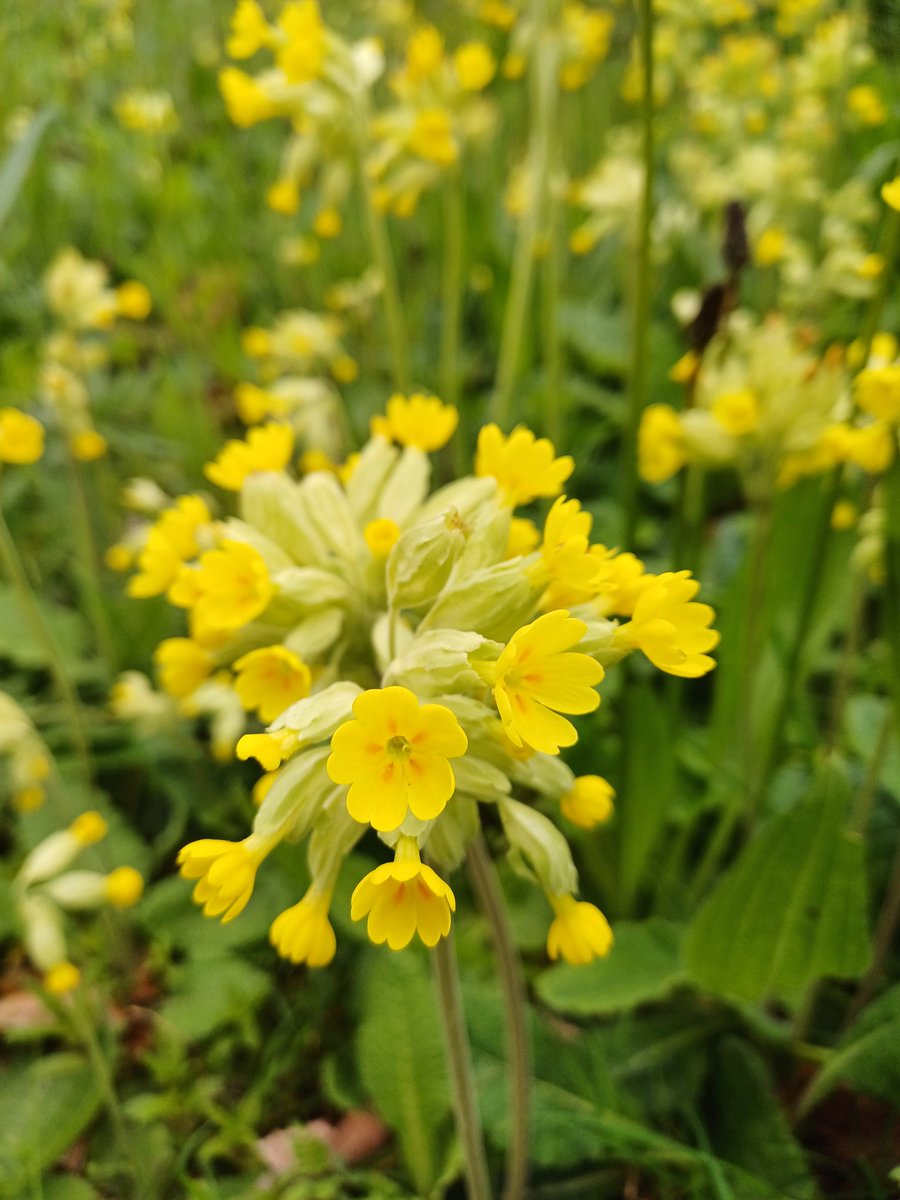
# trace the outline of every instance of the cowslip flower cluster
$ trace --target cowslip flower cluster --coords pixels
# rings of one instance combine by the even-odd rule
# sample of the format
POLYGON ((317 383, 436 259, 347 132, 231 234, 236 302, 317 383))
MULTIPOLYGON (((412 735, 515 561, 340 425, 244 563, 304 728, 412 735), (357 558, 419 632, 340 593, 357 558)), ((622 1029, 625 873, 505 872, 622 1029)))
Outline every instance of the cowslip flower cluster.
POLYGON ((69 959, 66 939, 65 914, 95 910, 105 904, 120 908, 132 907, 140 899, 143 889, 143 877, 131 866, 120 866, 107 873, 70 867, 85 849, 101 841, 107 834, 107 822, 97 811, 82 812, 67 828, 52 832, 27 854, 12 882, 14 906, 30 959, 43 974, 44 985, 53 995, 64 995, 79 986, 81 972, 69 959))
POLYGON ((92 374, 107 363, 109 356, 107 338, 120 318, 139 322, 149 315, 152 303, 149 291, 144 284, 131 279, 115 287, 110 286, 108 269, 101 263, 85 259, 75 248, 67 247, 58 253, 43 279, 47 304, 60 326, 44 341, 39 378, 40 400, 48 407, 66 440, 70 453, 79 461, 91 461, 105 455, 107 448, 106 438, 95 428, 90 408, 90 379, 92 374))
POLYGON ((51 774, 51 760, 45 745, 28 715, 13 697, 4 692, 0 692, 0 757, 7 760, 10 796, 13 806, 20 811, 32 811, 44 804, 47 781, 51 774))
POLYGON ((495 28, 510 32, 509 44, 502 65, 502 72, 506 78, 515 79, 522 76, 536 39, 553 42, 553 60, 556 64, 559 87, 573 92, 587 84, 608 54, 615 19, 610 12, 590 7, 577 0, 569 0, 560 7, 557 21, 539 25, 528 11, 528 6, 508 0, 482 0, 478 10, 479 19, 495 28))
POLYGON ((211 540, 184 558, 166 594, 187 615, 186 635, 163 642, 156 653, 161 686, 188 711, 212 684, 233 696, 249 725, 237 744, 238 758, 257 760, 265 772, 253 792, 259 808, 244 840, 202 839, 183 848, 178 860, 206 914, 231 921, 251 899, 255 877, 265 858, 281 843, 308 840, 309 890, 271 926, 272 944, 291 961, 323 966, 336 952, 328 911, 343 860, 369 828, 393 854, 357 884, 350 916, 366 921, 370 939, 399 950, 415 936, 430 946, 449 931, 456 900, 445 876, 458 866, 479 829, 482 805, 497 812, 512 864, 543 890, 554 915, 547 941, 549 953, 580 962, 607 951, 612 939, 600 910, 577 900, 577 876, 568 845, 554 818, 588 829, 610 818, 613 790, 599 775, 576 779, 559 754, 578 739, 573 718, 595 711, 605 670, 636 650, 669 673, 696 678, 713 667, 713 611, 694 599, 698 586, 688 572, 653 575, 635 557, 591 542, 591 516, 561 493, 575 463, 522 426, 507 436, 494 424, 480 430, 474 473, 430 492, 430 452, 440 449, 456 427, 457 413, 432 396, 392 397, 368 442, 343 474, 316 470, 297 480, 289 470, 288 427, 271 425, 227 446, 206 474, 237 497, 238 514, 210 526, 211 540), (514 510, 539 500, 554 502, 542 528, 514 510))

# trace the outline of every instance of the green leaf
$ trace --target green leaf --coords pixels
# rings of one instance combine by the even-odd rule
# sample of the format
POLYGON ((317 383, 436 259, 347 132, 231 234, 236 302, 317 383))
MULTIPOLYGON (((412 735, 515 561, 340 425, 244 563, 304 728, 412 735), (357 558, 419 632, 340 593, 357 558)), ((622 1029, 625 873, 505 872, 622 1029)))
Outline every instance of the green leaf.
POLYGON ((43 134, 54 114, 52 109, 47 108, 35 116, 25 132, 8 152, 0 166, 0 227, 4 223, 15 203, 43 134))
POLYGON ((684 969, 680 960, 681 927, 659 919, 653 919, 640 923, 620 921, 615 928, 615 943, 609 956, 584 966, 559 964, 543 972, 536 980, 536 992, 549 1007, 559 1012, 575 1016, 599 1016, 628 1010, 644 1002, 662 998, 684 979, 684 969))
MULTIPOLYGON (((23 667, 40 667, 46 665, 47 655, 43 642, 37 638, 20 607, 12 589, 0 583, 0 657, 7 658, 23 667)), ((86 644, 86 629, 83 621, 77 612, 50 603, 43 597, 39 603, 62 654, 70 665, 74 666, 82 655, 86 644)))
POLYGON ((98 1200, 99 1194, 93 1186, 81 1176, 66 1174, 51 1176, 42 1181, 41 1200, 98 1200))
POLYGON ((755 1195, 768 1200, 812 1200, 818 1193, 801 1148, 791 1135, 786 1119, 778 1104, 765 1063, 754 1049, 744 1041, 730 1037, 722 1041, 713 1060, 707 1098, 707 1125, 711 1146, 717 1156, 759 1177, 765 1183, 755 1195))
MULTIPOLYGON (((872 763, 891 701, 883 697, 870 695, 858 695, 850 698, 846 705, 844 721, 845 734, 849 748, 865 763, 872 763)), ((895 730, 888 739, 888 744, 880 774, 880 781, 896 800, 900 800, 900 738, 895 730)))
POLYGON ((362 1081, 384 1119, 395 1130, 403 1157, 417 1191, 424 1197, 433 1192, 443 1167, 446 1118, 450 1107, 450 1093, 435 991, 422 958, 410 952, 395 956, 383 951, 369 958, 360 990, 364 1011, 357 1037, 357 1056, 362 1081))
POLYGON ((0 1073, 0 1111, 4 1115, 0 1125, 0 1195, 13 1197, 40 1178, 41 1174, 82 1132, 96 1115, 101 1099, 99 1084, 88 1063, 77 1054, 61 1053, 44 1059, 8 1069, 0 1073))
POLYGON ((221 1026, 243 1020, 247 1011, 259 1004, 270 988, 269 975, 237 958, 224 957, 219 959, 207 958, 188 961, 179 968, 172 994, 160 1009, 160 1016, 188 1038, 201 1039, 221 1026))
POLYGON ((897 1052, 900 1041, 900 983, 892 987, 866 1009, 838 1045, 803 1098, 800 1109, 805 1114, 842 1080, 864 1092, 880 1096, 897 1106, 900 1101, 900 1057, 897 1052))
POLYGON ((690 978, 703 988, 726 997, 758 1002, 774 996, 795 1007, 811 983, 825 976, 855 978, 867 967, 871 952, 868 929, 864 848, 861 840, 844 830, 849 788, 839 773, 828 769, 814 782, 810 795, 790 811, 775 818, 747 845, 736 862, 720 879, 689 928, 685 945, 685 960, 690 978))

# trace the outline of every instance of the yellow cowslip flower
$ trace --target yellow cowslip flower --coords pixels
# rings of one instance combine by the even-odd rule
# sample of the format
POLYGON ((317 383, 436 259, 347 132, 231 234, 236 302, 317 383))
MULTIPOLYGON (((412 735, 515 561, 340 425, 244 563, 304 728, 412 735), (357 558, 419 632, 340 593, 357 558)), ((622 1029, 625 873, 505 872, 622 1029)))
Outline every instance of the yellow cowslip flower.
POLYGON ((889 181, 882 185, 881 192, 882 198, 887 205, 900 213, 900 176, 896 176, 893 180, 889 181))
POLYGON ((609 820, 613 812, 614 789, 605 779, 596 775, 586 775, 576 778, 573 787, 560 799, 560 807, 563 816, 572 823, 584 829, 590 829, 609 820))
POLYGON ((600 910, 590 903, 576 901, 572 895, 548 896, 556 915, 549 929, 547 940, 547 951, 550 958, 555 961, 561 958, 570 964, 583 965, 598 957, 606 957, 613 945, 613 933, 606 918, 600 910))
POLYGON ((754 258, 757 265, 762 266, 770 266, 782 260, 787 243, 787 236, 784 230, 778 227, 769 227, 761 233, 754 246, 754 258))
POLYGON ((455 790, 455 778, 449 759, 464 755, 468 741, 455 715, 443 705, 419 704, 418 698, 407 688, 395 686, 365 691, 353 701, 353 719, 340 725, 332 737, 331 752, 326 765, 327 773, 334 783, 350 785, 346 804, 352 818, 385 833, 399 827, 409 812, 425 822, 440 815, 455 790))
POLYGON ((641 593, 654 577, 646 573, 643 562, 630 552, 618 553, 601 545, 593 545, 592 552, 600 561, 600 571, 594 585, 594 606, 601 616, 630 616, 641 593))
POLYGON ((413 32, 407 43, 405 73, 410 82, 420 83, 434 76, 441 66, 443 60, 444 44, 440 33, 433 25, 426 25, 413 32))
POLYGON ((128 908, 134 906, 141 897, 144 887, 144 880, 140 873, 135 869, 129 866, 122 866, 109 873, 104 879, 104 892, 106 900, 115 907, 122 908, 128 908))
POLYGON ((74 964, 64 961, 53 966, 43 975, 43 984, 46 990, 52 995, 59 997, 63 996, 73 991, 79 986, 81 979, 81 972, 74 964))
POLYGON ((124 283, 117 288, 115 293, 117 312, 122 316, 128 319, 139 321, 146 319, 152 308, 152 299, 148 288, 139 281, 132 280, 124 283))
POLYGON ((236 749, 236 755, 242 762, 254 757, 266 772, 273 772, 300 747, 300 738, 296 732, 286 729, 282 729, 272 733, 246 734, 239 739, 236 749))
POLYGON ((678 414, 671 406, 657 403, 647 406, 642 413, 638 441, 639 472, 642 479, 649 483, 664 483, 682 468, 686 461, 683 435, 678 414))
POLYGON ((228 66, 221 69, 218 77, 220 89, 230 118, 235 125, 245 128, 278 115, 280 107, 271 100, 258 82, 244 71, 232 66, 228 66))
POLYGON ((316 472, 326 472, 334 475, 338 475, 338 466, 328 454, 320 450, 306 450, 300 457, 298 465, 300 470, 304 475, 316 472))
POLYGON ((844 441, 844 461, 851 463, 870 474, 880 474, 887 470, 893 461, 895 453, 895 441, 891 426, 878 420, 868 425, 858 428, 848 428, 844 441))
POLYGON ((69 440, 69 448, 73 457, 78 461, 85 462, 95 461, 106 454, 108 447, 107 439, 95 429, 87 429, 74 434, 69 440))
POLYGON ((847 104, 849 111, 859 119, 863 124, 874 125, 884 124, 888 117, 888 110, 880 94, 873 86, 864 84, 851 87, 847 94, 847 104))
POLYGON ((186 568, 168 591, 172 604, 191 608, 193 634, 204 640, 207 636, 234 631, 247 624, 264 611, 275 593, 263 558, 251 545, 226 539, 219 548, 207 551, 201 556, 196 569, 186 568))
POLYGON ((318 211, 313 222, 313 230, 317 237, 327 240, 337 237, 341 233, 343 226, 342 218, 340 213, 334 206, 326 206, 318 211))
POLYGON ((281 422, 270 422, 265 425, 249 430, 245 441, 235 439, 228 441, 215 460, 204 467, 204 473, 210 481, 227 490, 239 491, 250 474, 260 471, 282 471, 289 462, 293 453, 294 433, 290 426, 281 422))
POLYGON ((416 393, 408 397, 397 394, 391 396, 388 401, 385 416, 372 418, 371 431, 403 445, 417 448, 427 452, 435 451, 443 447, 450 439, 457 428, 459 416, 455 406, 443 404, 437 397, 416 393))
POLYGON ((730 434, 737 436, 748 434, 757 428, 760 415, 759 404, 755 395, 750 389, 744 388, 733 391, 722 393, 713 400, 711 409, 713 418, 730 434))
POLYGON ((305 83, 318 78, 322 71, 326 47, 326 30, 319 11, 317 0, 291 0, 283 9, 278 19, 278 25, 285 39, 278 47, 276 58, 277 64, 290 84, 305 83))
POLYGON ((386 559, 400 535, 399 526, 389 518, 377 518, 367 524, 363 532, 364 538, 373 558, 379 560, 386 559))
POLYGON ((865 255, 859 262, 856 268, 856 274, 861 278, 869 280, 876 279, 884 272, 885 266, 885 261, 884 256, 876 252, 865 255))
POLYGON ((14 464, 29 464, 37 461, 43 456, 45 435, 43 425, 33 417, 15 408, 8 407, 0 409, 0 462, 14 464))
POLYGON ((407 146, 412 153, 425 160, 443 166, 449 166, 456 162, 459 154, 459 147, 453 132, 453 124, 449 113, 439 108, 426 108, 417 113, 412 127, 407 138, 407 146))
POLYGON ((119 573, 129 570, 135 561, 135 552, 132 547, 124 543, 115 543, 107 548, 104 552, 103 557, 104 564, 112 571, 119 573))
POLYGON ((519 15, 518 8, 507 0, 481 0, 478 12, 478 19, 501 30, 508 30, 512 28, 519 15))
POLYGON ((414 838, 401 835, 396 845, 394 862, 381 865, 364 877, 354 890, 351 900, 351 918, 356 921, 368 916, 367 931, 370 940, 376 944, 386 943, 393 950, 404 949, 416 933, 426 946, 432 947, 449 933, 452 913, 456 906, 454 894, 448 885, 428 866, 421 862, 418 846, 414 838))
POLYGON ((277 839, 259 837, 252 834, 240 842, 217 839, 202 839, 191 843, 182 848, 176 858, 184 878, 198 880, 192 895, 194 902, 202 906, 205 916, 221 917, 223 923, 230 922, 243 911, 251 897, 258 867, 276 843, 277 839))
POLYGON ((496 424, 487 424, 479 431, 475 463, 475 475, 481 477, 492 476, 498 481, 503 501, 511 507, 528 503, 539 497, 553 498, 559 495, 565 482, 574 471, 574 459, 569 456, 556 457, 553 444, 546 438, 536 439, 533 433, 523 426, 517 426, 507 439, 496 424))
POLYGON ((269 188, 266 194, 266 203, 269 208, 284 215, 293 215, 298 211, 300 203, 300 190, 295 180, 287 178, 279 180, 269 188))
POLYGON ((359 376, 359 367, 356 361, 349 355, 345 354, 341 354, 333 362, 331 368, 332 375, 337 382, 346 384, 354 381, 359 376))
POLYGON ((169 695, 180 699, 192 694, 211 674, 213 666, 212 656, 206 648, 189 638, 178 637, 164 640, 155 648, 154 657, 160 684, 169 695))
POLYGON ((844 531, 850 529, 856 524, 859 514, 856 504, 848 500, 839 500, 833 507, 830 524, 832 529, 836 531, 844 531))
POLYGON ((331 891, 321 891, 313 883, 301 901, 279 914, 270 928, 269 940, 281 956, 296 964, 305 963, 312 967, 324 967, 333 960, 336 950, 336 938, 328 916, 331 899, 331 891))
POLYGON ((146 541, 138 556, 138 572, 129 582, 127 589, 129 596, 145 598, 165 593, 175 583, 184 562, 194 557, 199 551, 198 535, 203 527, 211 525, 211 515, 206 504, 199 496, 187 495, 178 498, 174 505, 164 511, 148 533, 146 541))
POLYGON ((512 517, 511 521, 506 554, 507 559, 528 555, 536 548, 541 539, 541 535, 533 521, 527 518, 512 517))
POLYGON ((591 514, 582 511, 580 503, 562 496, 555 501, 546 519, 539 559, 528 571, 531 582, 537 587, 549 585, 540 602, 540 607, 546 610, 556 609, 580 602, 589 597, 600 566, 597 559, 590 552, 589 539, 592 523, 591 514))
POLYGON ((272 721, 294 702, 309 695, 311 679, 309 667, 295 653, 280 645, 274 645, 246 653, 233 664, 236 675, 234 687, 243 707, 248 710, 256 710, 259 719, 266 725, 272 721))
POLYGON ((900 363, 892 363, 883 366, 867 368, 860 372, 855 381, 855 397, 859 407, 876 418, 893 424, 900 423, 900 363))
POLYGON ((601 699, 593 689, 603 679, 604 671, 600 664, 586 654, 571 651, 586 632, 586 623, 570 616, 565 609, 545 614, 516 632, 496 662, 483 668, 493 686, 493 696, 507 736, 517 747, 526 744, 536 751, 556 755, 561 747, 573 745, 577 739, 575 727, 560 713, 585 714, 597 708, 601 699))
POLYGON ((484 89, 492 80, 496 72, 496 61, 492 52, 485 43, 476 41, 463 44, 454 52, 453 63, 457 78, 463 90, 476 92, 484 89))
POLYGON ((243 382, 236 386, 234 392, 235 404, 239 418, 246 425, 255 425, 261 422, 268 416, 281 415, 284 405, 280 397, 252 383, 243 382))
POLYGON ((272 349, 272 334, 267 330, 257 325, 244 330, 241 335, 241 345, 244 352, 249 358, 263 358, 269 355, 272 349))
POLYGON ((87 847, 95 844, 103 839, 108 831, 108 824, 101 814, 95 810, 88 810, 78 815, 69 826, 68 831, 80 847, 87 847))
POLYGON ((272 44, 275 35, 268 23, 262 9, 256 0, 240 0, 232 17, 230 27, 230 36, 227 43, 227 52, 230 57, 240 59, 252 57, 259 50, 272 44))
POLYGON ((619 627, 615 634, 615 644, 622 649, 640 649, 658 669, 678 677, 694 678, 704 675, 716 665, 706 652, 718 645, 719 633, 709 628, 716 615, 709 605, 692 601, 699 589, 699 582, 691 578, 690 570, 653 575, 639 594, 631 621, 619 627))
POLYGON ((251 799, 254 807, 259 808, 272 786, 279 777, 279 770, 267 772, 260 777, 253 786, 251 793, 251 799))
POLYGON ((669 377, 672 381, 684 383, 692 381, 696 376, 700 363, 699 357, 695 351, 689 350, 673 364, 668 373, 669 377))

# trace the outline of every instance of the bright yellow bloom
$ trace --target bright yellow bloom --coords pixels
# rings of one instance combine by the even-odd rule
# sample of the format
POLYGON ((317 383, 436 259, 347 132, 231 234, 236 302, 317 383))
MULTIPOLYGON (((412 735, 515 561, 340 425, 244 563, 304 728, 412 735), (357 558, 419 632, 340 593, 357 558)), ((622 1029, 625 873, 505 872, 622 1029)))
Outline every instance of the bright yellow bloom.
POLYGON ((855 381, 856 400, 860 408, 881 420, 892 423, 900 423, 900 362, 882 366, 868 368, 860 372, 855 381))
POLYGON ((560 804, 562 815, 572 823, 582 828, 590 829, 609 820, 613 812, 614 788, 604 779, 596 774, 577 777, 572 788, 561 799, 560 804))
POLYGON ((206 465, 203 471, 210 481, 227 490, 239 491, 248 476, 256 471, 282 471, 291 459, 294 445, 294 433, 290 426, 281 422, 271 422, 263 426, 249 430, 245 441, 233 440, 228 441, 214 462, 206 465))
POLYGON ((75 434, 70 438, 69 447, 74 458, 79 461, 86 462, 94 461, 102 457, 106 454, 108 447, 106 438, 96 430, 88 429, 75 434))
POLYGON ((759 404, 753 392, 747 388, 719 394, 713 401, 711 410, 714 418, 728 433, 737 436, 745 435, 755 430, 759 422, 759 404))
POLYGON ((209 676, 213 667, 213 659, 208 650, 190 638, 170 638, 160 642, 153 654, 161 685, 168 694, 178 699, 191 695, 209 676))
POLYGON ((244 353, 253 358, 263 358, 272 352, 272 337, 269 331, 256 325, 243 331, 241 335, 241 343, 244 353))
POLYGON ((120 908, 129 908, 136 904, 143 893, 144 881, 140 873, 130 866, 122 866, 112 871, 104 880, 104 891, 106 899, 114 906, 120 908))
POLYGON ((110 570, 120 573, 129 569, 133 565, 135 556, 134 551, 131 547, 123 543, 115 543, 106 549, 103 556, 104 563, 110 570))
POLYGON ((318 237, 327 240, 339 236, 343 226, 340 212, 331 205, 320 210, 316 215, 313 222, 313 230, 318 237))
POLYGON ((69 832, 81 847, 87 847, 95 844, 104 838, 108 830, 108 824, 101 814, 95 810, 89 810, 76 817, 69 827, 69 832))
POLYGON ((489 47, 484 42, 469 42, 460 46, 455 52, 453 58, 454 68, 461 87, 467 91, 481 91, 490 83, 496 72, 496 61, 489 47))
POLYGON ((881 189, 881 196, 885 203, 890 207, 900 212, 900 175, 892 180, 884 184, 881 189))
POLYGON ((413 126, 408 136, 407 143, 411 152, 428 161, 444 166, 452 165, 458 158, 459 148, 453 133, 453 126, 450 115, 442 109, 428 108, 417 113, 413 126))
POLYGON ((231 20, 230 35, 227 44, 227 52, 230 57, 240 59, 252 57, 259 49, 272 44, 273 31, 267 22, 262 9, 256 0, 240 0, 231 20))
POLYGON ((572 895, 548 896, 556 914, 548 932, 547 945, 548 956, 554 961, 560 958, 571 964, 584 965, 599 957, 605 957, 611 950, 613 943, 613 934, 606 918, 600 910, 590 903, 576 901, 572 895))
POLYGON ((884 256, 877 252, 865 255, 856 268, 856 272, 861 278, 869 280, 878 278, 884 272, 885 266, 885 261, 884 256))
POLYGON ((542 542, 540 560, 529 569, 529 576, 535 586, 551 584, 541 602, 543 608, 558 608, 570 603, 577 603, 590 589, 598 575, 600 563, 590 552, 589 539, 592 523, 591 514, 582 511, 579 501, 561 496, 554 502, 546 519, 542 542))
POLYGON ((307 450, 300 456, 299 467, 303 475, 318 472, 327 472, 334 475, 338 475, 338 467, 328 454, 320 450, 307 450))
POLYGON ((600 560, 600 572, 594 586, 596 593, 594 604, 599 614, 605 617, 610 615, 630 616, 641 593, 654 577, 646 573, 643 562, 630 552, 618 553, 601 545, 594 545, 591 552, 600 560))
POLYGON ((870 85, 858 85, 849 89, 847 96, 847 105, 850 112, 857 116, 862 123, 872 125, 884 124, 888 116, 888 110, 882 98, 876 89, 870 85))
POLYGON ((887 470, 893 461, 895 452, 895 442, 892 429, 888 424, 877 421, 860 428, 848 428, 844 444, 844 459, 870 474, 879 474, 887 470))
POLYGON ((455 406, 443 404, 437 397, 417 393, 407 397, 395 393, 388 401, 385 416, 372 418, 371 431, 403 445, 417 448, 427 452, 436 451, 448 442, 458 426, 458 412, 455 406))
POLYGON ((245 72, 235 67, 227 66, 219 71, 219 85, 230 118, 238 127, 246 128, 277 115, 279 110, 277 105, 271 101, 257 81, 245 72))
POLYGON ((245 710, 255 710, 263 724, 270 723, 295 701, 309 695, 311 679, 309 667, 294 653, 280 644, 255 650, 243 656, 234 663, 235 677, 234 688, 245 710))
POLYGON ((411 82, 422 82, 435 74, 440 68, 443 58, 443 38, 435 26, 427 25, 415 31, 409 39, 406 49, 406 73, 411 82))
POLYGON ((278 20, 278 24, 287 41, 278 48, 277 65, 283 70, 289 83, 302 83, 311 81, 320 75, 325 57, 325 29, 316 0, 293 0, 284 7, 278 20))
POLYGON ((132 280, 124 283, 116 289, 116 306, 120 315, 132 320, 138 321, 146 319, 152 308, 152 299, 148 288, 141 282, 132 280))
POLYGON ((299 188, 295 180, 289 178, 279 180, 268 189, 266 196, 267 206, 276 212, 286 215, 293 215, 298 211, 300 203, 300 193, 299 188))
POLYGON ((454 714, 444 706, 433 704, 420 705, 416 696, 406 688, 396 686, 369 690, 358 696, 353 704, 354 719, 343 723, 334 733, 326 766, 329 777, 337 784, 350 784, 346 805, 351 816, 360 823, 370 823, 378 832, 398 829, 409 811, 420 820, 432 820, 441 813, 455 790, 455 778, 449 759, 464 755, 468 741, 454 714))
POLYGON ((202 906, 205 916, 221 917, 223 923, 230 922, 243 911, 251 897, 258 867, 272 847, 272 843, 258 840, 251 836, 239 842, 215 839, 202 839, 191 843, 182 848, 177 858, 181 873, 186 879, 198 879, 192 895, 193 901, 202 906))
POLYGON ((197 539, 200 529, 211 524, 211 515, 204 501, 199 496, 187 495, 179 498, 174 506, 164 511, 149 532, 145 544, 138 557, 138 572, 129 582, 127 590, 132 597, 145 598, 164 593, 175 583, 184 562, 194 557, 200 548, 197 539))
POLYGON ((51 995, 60 997, 73 991, 79 986, 81 979, 81 971, 73 964, 67 961, 56 964, 44 974, 43 981, 44 986, 51 995))
POLYGON ((571 651, 586 632, 586 625, 563 609, 546 614, 516 632, 494 665, 484 668, 492 678, 494 699, 507 736, 517 747, 525 744, 540 752, 557 755, 560 747, 573 745, 577 739, 575 727, 561 713, 582 714, 594 711, 601 701, 594 688, 604 677, 603 668, 586 654, 571 651))
POLYGON ((8 407, 0 409, 0 462, 15 464, 29 464, 37 461, 42 457, 44 450, 44 430, 42 425, 33 417, 17 409, 8 407))
POLYGON ((263 612, 274 595, 275 590, 262 557, 252 546, 227 539, 219 548, 203 553, 196 570, 187 570, 186 576, 178 579, 169 592, 173 604, 192 608, 195 636, 199 630, 201 638, 220 632, 225 633, 241 628, 263 612))
POLYGON ((421 863, 418 847, 414 838, 403 836, 397 842, 394 862, 381 865, 363 878, 354 890, 351 900, 351 918, 357 921, 368 915, 367 934, 374 944, 387 943, 392 950, 404 949, 416 933, 426 946, 432 947, 449 932, 452 914, 456 906, 453 892, 430 867, 421 863))
POLYGON ((336 950, 336 938, 328 917, 331 896, 330 892, 321 892, 313 884, 301 901, 279 914, 270 928, 269 939, 279 954, 295 964, 306 963, 311 967, 324 967, 333 960, 336 950))
POLYGON ((696 376, 700 363, 699 357, 695 351, 689 350, 673 364, 669 371, 669 377, 672 381, 684 383, 692 381, 696 376))
POLYGON ((254 425, 264 420, 267 416, 276 415, 281 405, 280 398, 252 383, 243 382, 236 386, 234 392, 234 398, 238 416, 245 425, 254 425))
POLYGON ((512 517, 510 525, 509 538, 506 553, 506 559, 527 555, 533 551, 541 540, 541 536, 534 522, 527 518, 512 517))
POLYGON ((639 432, 639 471, 641 478, 650 483, 663 483, 677 473, 686 462, 681 426, 677 412, 667 404, 651 404, 643 410, 639 432))
POLYGON ((574 460, 569 456, 555 457, 555 449, 548 439, 535 439, 534 433, 522 426, 517 426, 507 439, 496 424, 488 424, 479 431, 474 473, 479 477, 492 476, 497 480, 505 503, 513 507, 527 503, 539 497, 557 497, 574 469, 574 460))
POLYGON ((367 545, 374 559, 386 559, 399 537, 400 530, 397 524, 389 518, 378 518, 368 523, 364 530, 364 537, 367 545))
POLYGON ((299 746, 300 740, 298 734, 293 731, 283 729, 274 733, 246 734, 239 739, 236 749, 236 755, 242 762, 255 757, 266 772, 273 772, 288 758, 292 755, 299 746))
POLYGON ((706 654, 719 643, 719 633, 709 628, 716 615, 709 605, 692 601, 700 586, 688 570, 652 576, 639 595, 631 621, 619 627, 614 640, 620 648, 640 649, 657 668, 670 674, 687 678, 700 677, 714 668, 716 662, 706 654))
POLYGON ((855 525, 859 515, 857 507, 854 503, 848 500, 839 500, 834 506, 831 516, 831 528, 837 531, 846 531, 855 525))
POLYGON ((755 262, 760 266, 770 266, 780 261, 783 256, 787 243, 787 235, 783 229, 776 227, 770 227, 761 233, 754 247, 754 254, 755 262))

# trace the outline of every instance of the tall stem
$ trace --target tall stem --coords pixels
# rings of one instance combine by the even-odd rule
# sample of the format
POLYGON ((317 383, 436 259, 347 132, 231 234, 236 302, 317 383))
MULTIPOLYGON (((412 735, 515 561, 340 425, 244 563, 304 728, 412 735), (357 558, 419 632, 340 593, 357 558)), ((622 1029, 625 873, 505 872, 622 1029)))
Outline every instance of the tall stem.
POLYGON ((458 367, 462 297, 463 249, 463 198, 462 179, 459 169, 454 169, 445 186, 443 194, 443 248, 441 330, 439 375, 442 399, 449 404, 457 405, 459 392, 459 371, 458 367))
POLYGON ((470 1046, 462 1001, 455 947, 452 932, 437 943, 433 955, 447 1057, 451 1080, 455 1121, 463 1152, 464 1168, 469 1200, 491 1200, 490 1180, 480 1118, 478 1097, 470 1046))
POLYGON ((469 845, 468 858, 470 877, 481 906, 488 920, 495 947, 506 1020, 506 1040, 509 1069, 509 1137, 503 1193, 503 1200, 522 1200, 527 1182, 531 1091, 531 1057, 527 1021, 527 1005, 521 960, 514 939, 506 906, 494 866, 483 840, 479 837, 469 845))
POLYGON ((654 192, 654 115, 653 0, 639 0, 639 49, 642 71, 641 117, 643 182, 636 245, 634 299, 632 319, 631 350, 628 384, 628 403, 623 434, 622 469, 623 475, 624 541, 627 546, 632 543, 637 519, 638 484, 637 467, 638 430, 642 412, 646 403, 650 300, 650 259, 654 192))
POLYGON ((563 444, 566 432, 565 394, 562 385, 563 360, 559 326, 559 305, 561 289, 562 267, 559 224, 559 201, 555 191, 555 167, 556 151, 551 149, 550 185, 547 198, 547 251, 542 266, 542 345, 544 361, 543 404, 545 430, 556 446, 563 444))
POLYGON ((103 600, 98 552, 89 507, 82 477, 78 464, 70 457, 70 471, 74 503, 75 527, 80 559, 80 588, 83 605, 90 621, 103 660, 111 673, 117 669, 117 655, 106 609, 103 600))

